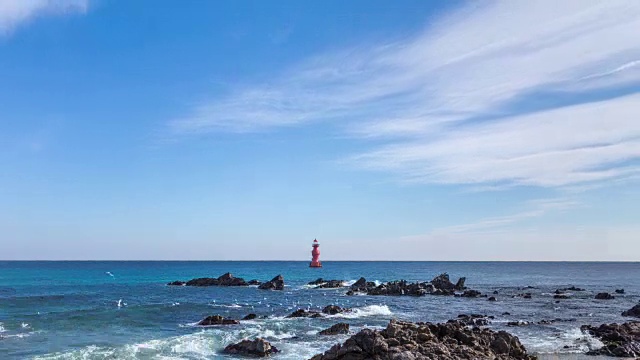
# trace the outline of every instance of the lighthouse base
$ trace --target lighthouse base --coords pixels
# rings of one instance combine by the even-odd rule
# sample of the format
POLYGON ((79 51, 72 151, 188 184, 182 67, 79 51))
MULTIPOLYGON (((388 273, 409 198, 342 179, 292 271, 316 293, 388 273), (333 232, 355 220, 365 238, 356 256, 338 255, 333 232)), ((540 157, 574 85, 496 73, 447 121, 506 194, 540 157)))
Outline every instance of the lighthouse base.
POLYGON ((314 268, 318 268, 322 267, 322 265, 320 261, 312 261, 309 266, 309 267, 314 268))

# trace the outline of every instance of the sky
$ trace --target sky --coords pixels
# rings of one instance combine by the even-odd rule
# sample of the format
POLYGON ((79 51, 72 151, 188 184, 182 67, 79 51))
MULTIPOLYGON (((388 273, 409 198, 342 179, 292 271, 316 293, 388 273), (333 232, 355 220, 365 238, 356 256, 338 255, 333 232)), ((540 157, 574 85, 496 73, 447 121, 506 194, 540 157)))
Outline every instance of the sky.
POLYGON ((640 261, 640 1, 534 1, 434 2, 418 0, 228 1, 0 0, 0 260, 308 260, 313 238, 320 240, 323 260, 640 261))

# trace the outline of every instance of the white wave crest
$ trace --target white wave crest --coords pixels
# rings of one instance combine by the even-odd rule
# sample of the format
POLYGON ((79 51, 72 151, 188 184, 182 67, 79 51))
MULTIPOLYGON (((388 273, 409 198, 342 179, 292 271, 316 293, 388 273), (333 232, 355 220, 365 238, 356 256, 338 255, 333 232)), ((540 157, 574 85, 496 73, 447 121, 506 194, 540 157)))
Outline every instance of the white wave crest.
POLYGON ((375 316, 391 316, 394 314, 387 305, 370 305, 359 308, 355 308, 350 312, 346 312, 335 315, 335 317, 350 318, 355 318, 375 316))

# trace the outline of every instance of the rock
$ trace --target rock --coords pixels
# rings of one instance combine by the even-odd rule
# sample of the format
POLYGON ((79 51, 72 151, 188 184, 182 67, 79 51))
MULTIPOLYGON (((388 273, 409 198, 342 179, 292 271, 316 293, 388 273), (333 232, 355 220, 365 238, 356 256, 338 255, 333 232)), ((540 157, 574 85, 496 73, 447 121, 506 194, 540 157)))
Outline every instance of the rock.
POLYGON ((168 285, 175 285, 198 286, 247 286, 248 284, 244 279, 235 277, 229 273, 227 273, 217 278, 198 278, 187 281, 186 283, 181 281, 174 281, 168 285))
POLYGON ((223 325, 230 325, 239 324, 239 321, 231 319, 225 319, 224 317, 217 315, 212 315, 214 316, 209 316, 197 323, 199 324, 196 325, 202 326, 223 325))
POLYGON ((279 353, 279 350, 271 345, 269 342, 261 338, 257 338, 252 341, 247 339, 245 339, 238 343, 230 345, 224 348, 224 353, 233 355, 237 355, 255 357, 265 357, 275 353, 279 353))
POLYGON ((372 282, 367 282, 365 278, 361 278, 355 283, 351 287, 346 295, 353 295, 356 293, 364 293, 368 295, 405 296, 423 296, 428 294, 435 295, 455 295, 455 291, 464 289, 465 278, 460 278, 455 285, 449 279, 448 274, 444 273, 434 278, 431 282, 409 282, 405 280, 401 280, 393 281, 378 285, 372 282))
POLYGON ((625 290, 623 289, 617 289, 616 288, 615 293, 620 294, 624 294, 625 292, 625 290))
POLYGON ((506 326, 516 327, 517 326, 526 326, 531 324, 530 322, 524 321, 514 321, 510 322, 508 322, 507 321, 506 326))
POLYGON ((334 325, 327 329, 323 330, 318 333, 320 335, 329 335, 348 334, 349 332, 349 324, 343 323, 339 323, 334 325))
POLYGON ((459 278, 455 286, 455 290, 462 290, 466 289, 465 284, 466 278, 464 277, 460 277, 462 278, 459 278))
POLYGON ((512 314, 509 312, 504 312, 503 311, 502 316, 509 316, 512 314))
POLYGON ((352 309, 342 308, 340 306, 334 305, 328 305, 322 309, 322 313, 330 315, 334 315, 339 314, 345 312, 350 312, 351 310, 352 309))
POLYGON ((615 299, 615 297, 608 293, 604 292, 602 293, 598 293, 595 297, 595 299, 600 300, 608 300, 615 299))
POLYGON ((630 309, 622 313, 622 316, 633 317, 640 318, 640 304, 636 305, 630 309))
POLYGON ((569 296, 562 294, 557 294, 552 297, 555 299, 569 299, 569 296))
POLYGON ((503 331, 498 332, 483 328, 470 328, 458 322, 453 322, 442 324, 399 322, 392 320, 384 330, 378 331, 370 329, 364 329, 349 338, 342 344, 337 344, 324 353, 314 356, 312 360, 415 360, 432 359, 445 360, 470 359, 531 360, 536 358, 527 354, 526 350, 517 338, 503 331))
POLYGON ((257 315, 253 313, 251 313, 247 315, 241 320, 252 320, 257 318, 257 315))
POLYGON ((591 335, 597 338, 603 342, 604 346, 600 349, 589 351, 587 355, 601 355, 634 358, 640 357, 640 322, 629 322, 621 324, 605 324, 595 327, 588 325, 581 326, 582 331, 591 335))
POLYGON ((486 326, 490 324, 490 320, 494 317, 485 315, 473 314, 468 315, 466 314, 460 314, 457 319, 447 321, 450 323, 457 322, 465 326, 486 326))
POLYGON ((262 284, 262 282, 254 279, 255 280, 251 280, 246 283, 249 285, 258 285, 262 284))
POLYGON ((182 281, 173 281, 175 282, 171 282, 166 285, 175 286, 185 286, 186 284, 186 282, 182 281))
POLYGON ((322 316, 319 312, 315 311, 308 311, 304 309, 298 309, 286 317, 288 318, 292 318, 311 317, 320 317, 322 316))
POLYGON ((532 294, 530 293, 520 293, 522 294, 517 294, 511 297, 516 298, 520 297, 518 298, 530 299, 532 298, 532 294))
POLYGON ((481 294, 479 291, 475 290, 465 290, 461 297, 469 297, 474 298, 482 295, 481 294))
POLYGON ((258 288, 264 290, 284 290, 284 279, 282 275, 278 275, 271 280, 260 285, 258 288))
POLYGON ((585 291, 585 289, 580 288, 573 286, 570 287, 556 290, 555 294, 561 294, 568 291, 574 291, 578 292, 585 291))
POLYGON ((496 295, 500 293, 496 290, 494 291, 493 292, 494 295, 496 295))
POLYGON ((492 296, 487 299, 489 301, 497 301, 496 297, 492 296))
POLYGON ((326 282, 323 278, 319 278, 315 280, 308 283, 307 285, 320 285, 326 282))

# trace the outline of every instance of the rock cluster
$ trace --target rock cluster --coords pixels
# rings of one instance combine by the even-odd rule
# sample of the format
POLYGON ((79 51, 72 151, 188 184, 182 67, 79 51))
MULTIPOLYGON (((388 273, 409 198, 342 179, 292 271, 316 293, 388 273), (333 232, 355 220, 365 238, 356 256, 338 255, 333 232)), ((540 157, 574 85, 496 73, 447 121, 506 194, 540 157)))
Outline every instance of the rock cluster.
POLYGON ((219 315, 212 315, 214 316, 209 316, 197 323, 199 324, 196 325, 203 326, 224 325, 232 325, 239 324, 239 321, 231 319, 227 319, 219 315))
POLYGON ((469 314, 471 315, 463 314, 459 314, 457 319, 447 321, 450 323, 454 323, 456 322, 462 325, 467 326, 486 326, 490 324, 490 320, 493 320, 495 317, 491 316, 476 314, 469 314))
POLYGON ((321 331, 317 334, 321 335, 331 335, 348 334, 349 332, 349 324, 343 323, 339 323, 332 326, 331 327, 321 331))
POLYGON ((323 314, 328 315, 334 315, 346 312, 353 311, 348 308, 343 308, 339 306, 335 305, 328 305, 320 311, 311 310, 299 309, 287 316, 287 318, 291 318, 308 317, 313 318, 322 317, 323 314))
POLYGON ((311 360, 350 360, 435 359, 441 360, 470 359, 529 360, 536 358, 527 354, 526 350, 521 344, 518 338, 503 331, 497 332, 487 329, 475 328, 471 329, 456 322, 443 324, 417 323, 401 322, 392 320, 384 330, 380 331, 369 329, 364 329, 351 337, 342 344, 337 344, 324 353, 314 356, 311 360))
POLYGON ((325 280, 321 278, 320 278, 308 283, 308 285, 315 285, 315 288, 340 288, 345 286, 345 281, 341 280, 325 280))
POLYGON ((245 339, 238 343, 230 345, 224 348, 224 353, 233 355, 237 355, 255 357, 265 357, 275 353, 279 353, 279 350, 273 346, 267 341, 261 338, 257 338, 253 340, 245 339))
MULTIPOLYGON (((405 280, 401 280, 389 282, 377 286, 374 282, 367 282, 365 278, 361 278, 351 286, 351 288, 346 295, 353 295, 356 293, 364 293, 368 295, 415 296, 423 296, 428 294, 435 295, 455 295, 455 291, 461 291, 467 289, 464 285, 465 281, 464 277, 459 279, 455 285, 451 282, 448 274, 444 273, 437 276, 429 282, 416 282, 412 283, 405 280)), ((471 292, 466 292, 459 296, 468 297, 476 297, 481 294, 474 290, 468 290, 471 292)))
POLYGON ((282 275, 278 275, 269 281, 261 284, 258 288, 264 290, 284 290, 284 279, 282 275))
POLYGON ((635 358, 640 357, 640 322, 629 322, 621 324, 605 324, 595 327, 588 325, 581 326, 581 330, 599 339, 603 342, 604 346, 599 349, 590 351, 586 354, 593 355, 601 355, 630 358, 635 358))
POLYGON ((234 277, 231 273, 226 273, 217 278, 198 278, 190 280, 186 282, 182 281, 176 281, 168 283, 168 285, 177 286, 246 286, 249 284, 243 279, 238 277, 234 277))
POLYGON ((640 304, 636 305, 632 308, 622 313, 623 316, 634 317, 640 318, 640 304))
POLYGON ((251 313, 242 318, 242 320, 253 320, 257 318, 257 315, 253 313, 251 313))

